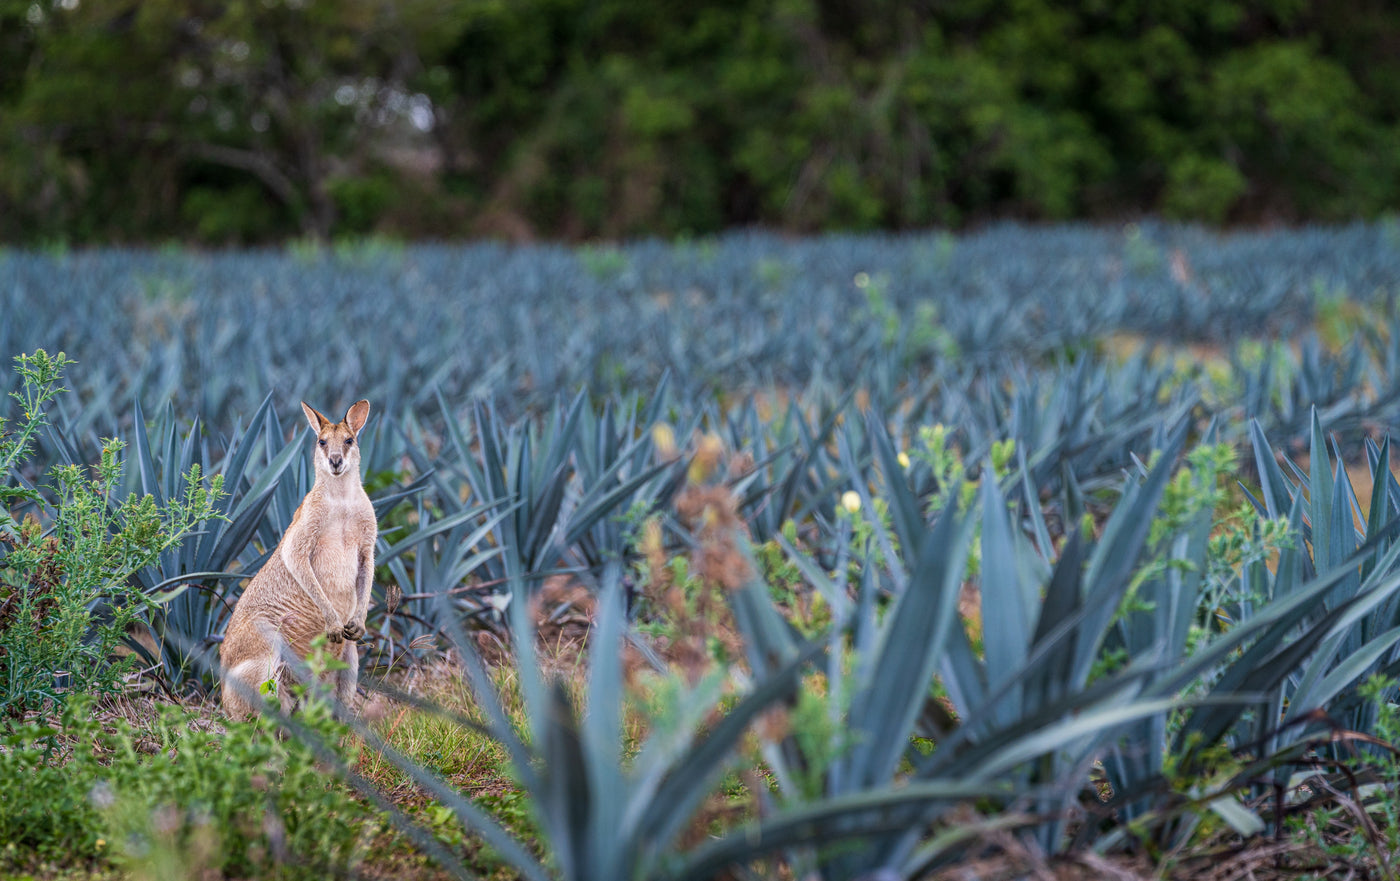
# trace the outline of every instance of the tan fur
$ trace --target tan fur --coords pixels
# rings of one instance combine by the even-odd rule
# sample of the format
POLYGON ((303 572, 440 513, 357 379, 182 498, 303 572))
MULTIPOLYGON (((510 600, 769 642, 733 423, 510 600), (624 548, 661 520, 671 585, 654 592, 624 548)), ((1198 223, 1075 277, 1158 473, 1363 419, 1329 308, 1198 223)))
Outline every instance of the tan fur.
POLYGON ((318 438, 314 448, 315 483, 298 508, 277 547, 237 601, 220 650, 223 707, 231 717, 245 717, 253 712, 252 700, 262 682, 275 678, 280 690, 293 681, 286 659, 287 652, 305 660, 314 637, 325 633, 330 647, 349 668, 332 674, 337 698, 348 707, 354 698, 358 675, 357 639, 364 634, 373 573, 377 523, 371 503, 361 484, 358 435, 368 416, 369 402, 362 400, 351 406, 343 422, 334 423, 303 402, 303 410, 318 438))

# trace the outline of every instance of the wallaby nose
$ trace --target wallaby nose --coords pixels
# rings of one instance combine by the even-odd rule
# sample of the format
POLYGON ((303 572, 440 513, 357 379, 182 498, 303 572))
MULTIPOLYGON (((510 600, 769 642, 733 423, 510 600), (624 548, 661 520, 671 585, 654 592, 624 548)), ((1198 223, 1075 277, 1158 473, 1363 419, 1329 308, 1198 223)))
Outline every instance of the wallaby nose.
POLYGON ((343 457, 339 454, 334 454, 327 457, 333 469, 339 470, 343 462, 343 457))

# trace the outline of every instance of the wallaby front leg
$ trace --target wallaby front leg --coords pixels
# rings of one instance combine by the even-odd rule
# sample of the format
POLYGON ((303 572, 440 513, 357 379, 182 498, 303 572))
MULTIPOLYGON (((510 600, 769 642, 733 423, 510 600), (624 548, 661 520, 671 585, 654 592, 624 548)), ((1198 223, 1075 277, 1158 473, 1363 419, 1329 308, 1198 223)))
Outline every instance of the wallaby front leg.
POLYGON ((358 640, 365 633, 367 617, 372 586, 374 563, 373 545, 365 545, 360 548, 358 555, 356 581, 356 611, 350 622, 346 623, 343 633, 347 640, 358 640))
POLYGON ((283 561, 292 577, 313 602, 322 616, 325 624, 325 632, 330 643, 337 644, 343 640, 342 628, 343 623, 332 607, 314 571, 310 552, 297 547, 301 542, 284 542, 284 548, 282 552, 283 561))

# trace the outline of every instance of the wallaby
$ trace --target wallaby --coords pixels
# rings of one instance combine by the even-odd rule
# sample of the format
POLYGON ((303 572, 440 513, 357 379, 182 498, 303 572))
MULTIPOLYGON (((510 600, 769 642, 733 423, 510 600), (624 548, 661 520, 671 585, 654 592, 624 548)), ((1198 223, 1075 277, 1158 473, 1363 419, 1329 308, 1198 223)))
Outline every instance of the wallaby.
POLYGON ((250 716, 261 684, 273 679, 282 695, 294 681, 289 656, 306 659, 313 639, 324 633, 331 649, 349 668, 332 673, 336 696, 348 709, 355 695, 358 676, 357 640, 364 634, 372 581, 377 524, 373 507, 361 483, 358 437, 371 407, 366 399, 351 405, 343 422, 334 422, 303 402, 302 407, 317 437, 314 449, 315 480, 272 555, 249 583, 235 606, 220 649, 223 708, 234 718, 250 716))

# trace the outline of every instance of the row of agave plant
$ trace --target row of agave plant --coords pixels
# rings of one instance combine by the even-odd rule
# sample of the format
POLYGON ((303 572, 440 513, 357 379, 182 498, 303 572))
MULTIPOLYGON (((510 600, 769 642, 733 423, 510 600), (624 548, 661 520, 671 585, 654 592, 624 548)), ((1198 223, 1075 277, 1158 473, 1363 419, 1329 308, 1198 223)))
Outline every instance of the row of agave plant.
MULTIPOLYGON (((637 528, 646 515, 666 512, 685 481, 696 439, 743 456, 723 462, 749 537, 760 544, 775 540, 789 522, 809 533, 813 546, 827 546, 842 528, 838 499, 844 488, 871 482, 878 470, 870 424, 889 431, 902 447, 921 452, 909 473, 921 495, 934 496, 1011 441, 1053 522, 1072 522, 1148 451, 1168 449, 1172 438, 1210 428, 1223 443, 1245 440, 1241 412, 1263 412, 1266 431, 1289 442, 1307 431, 1305 398, 1331 400, 1315 416, 1326 428, 1357 437, 1359 427, 1395 423, 1400 397, 1364 392, 1381 386, 1356 356, 1343 369, 1314 344, 1305 344, 1291 368, 1283 347, 1264 359, 1235 352, 1238 398, 1221 404, 1172 364, 1140 355, 1115 368, 1093 358, 1022 372, 1014 380, 968 372, 943 379, 942 389, 881 410, 869 390, 792 399, 780 405, 753 398, 729 407, 676 395, 665 380, 646 396, 609 397, 600 406, 581 394, 536 418, 510 418, 485 401, 460 411, 439 394, 426 416, 412 411, 374 415, 362 443, 365 473, 384 526, 378 554, 382 578, 402 591, 405 602, 395 617, 378 619, 379 657, 383 662, 437 639, 450 619, 499 620, 513 578, 531 592, 553 574, 599 573, 608 561, 637 559, 637 528), (442 594, 453 598, 446 609, 435 602, 442 594)), ((312 481, 300 420, 285 425, 269 395, 247 420, 225 430, 183 421, 169 404, 150 420, 137 404, 130 415, 124 493, 178 499, 191 468, 224 478, 223 517, 139 574, 144 590, 165 600, 151 624, 164 655, 150 664, 171 690, 206 691, 213 683, 198 657, 215 646, 240 581, 256 570, 281 535, 312 481), (171 628, 196 642, 161 639, 171 628)), ((45 460, 78 464, 95 461, 100 446, 88 420, 61 414, 44 443, 45 460)), ((679 545, 686 530, 670 516, 666 533, 679 545)))
POLYGON ((1400 276, 1400 225, 1385 223, 1217 235, 1203 229, 1152 223, 1120 227, 994 225, 968 234, 838 235, 796 239, 750 231, 673 244, 656 241, 595 247, 346 243, 332 250, 213 252, 127 249, 66 253, 0 252, 0 353, 43 348, 78 353, 95 368, 73 377, 83 413, 104 431, 129 416, 134 402, 173 401, 181 412, 203 414, 225 431, 224 415, 250 412, 269 388, 291 399, 325 400, 350 390, 395 411, 428 403, 437 388, 454 401, 495 396, 511 417, 548 408, 555 397, 585 386, 601 392, 649 388, 668 369, 681 396, 703 398, 713 389, 902 383, 911 370, 934 377, 970 364, 992 369, 1012 357, 1041 359, 1113 332, 1225 345, 1250 335, 1296 336, 1321 319, 1362 313, 1362 325, 1394 313, 1394 280, 1400 276))
MULTIPOLYGON (((568 878, 702 877, 767 856, 827 878, 914 877, 952 859, 980 832, 1010 826, 1049 853, 1089 845, 1107 848, 1147 836, 1170 846, 1210 812, 1247 834, 1277 823, 1300 768, 1311 775, 1348 760, 1338 732, 1373 730, 1377 705, 1357 690, 1374 675, 1395 672, 1400 634, 1400 489, 1389 470, 1389 444, 1365 444, 1373 484, 1365 517, 1335 442, 1329 458, 1323 419, 1348 415, 1312 410, 1307 469, 1276 457, 1259 422, 1247 424, 1259 489, 1234 556, 1218 543, 1220 442, 1236 440, 1237 422, 1201 423, 1200 398, 1144 360, 1132 365, 1151 396, 1079 362, 1038 388, 984 386, 980 412, 968 401, 952 431, 906 413, 861 415, 850 396, 824 405, 682 409, 665 390, 596 408, 583 395, 537 420, 513 421, 480 404, 463 417, 442 400, 436 426, 412 417, 376 419, 362 440, 364 464, 384 526, 378 558, 405 597, 400 613, 374 619, 382 659, 453 644, 535 807, 556 868, 568 878), (638 523, 652 516, 673 555, 777 545, 831 614, 816 626, 794 627, 752 559, 724 592, 744 654, 696 682, 632 757, 622 757, 620 730, 626 697, 618 651, 596 650, 636 638, 638 523), (795 708, 819 681, 827 724, 780 730, 762 746, 773 784, 758 821, 690 850, 676 842, 756 719, 795 708), (598 598, 584 712, 537 667, 526 596, 556 573, 593 587, 598 598), (512 726, 463 630, 485 617, 510 630, 531 730, 524 738, 512 726), (696 523, 676 514, 678 496, 708 480, 734 505, 696 523), (967 585, 977 588, 980 634, 965 629, 958 605, 967 585), (968 802, 997 808, 985 821, 964 822, 968 802)), ((270 399, 226 435, 181 424, 170 407, 152 422, 135 410, 123 492, 180 498, 192 464, 224 478, 223 516, 137 576, 155 601, 151 674, 176 694, 207 689, 211 655, 239 581, 261 564, 311 483, 303 436, 282 424, 270 399)), ((362 736, 394 758, 530 879, 550 873, 486 813, 361 728, 362 736)), ((49 455, 90 462, 82 430, 52 430, 49 455)))
MULTIPOLYGON (((1258 419, 1270 432, 1296 439, 1306 436, 1308 408, 1318 406, 1327 428, 1347 432, 1400 419, 1400 312, 1356 306, 1318 333, 1305 333, 1292 343, 1239 338, 1193 358, 1156 352, 1150 338, 1125 338, 1122 345, 1137 347, 1130 357, 1103 347, 1110 325, 1050 349, 997 350, 988 358, 969 358, 957 350, 927 349, 917 322, 889 316, 889 327, 867 316, 854 319, 862 338, 839 354, 844 366, 827 365, 842 344, 832 340, 831 351, 807 353, 808 375, 781 379, 778 353, 749 353, 735 358, 751 364, 752 374, 732 385, 717 385, 704 366, 668 359, 674 365, 623 392, 602 392, 587 369, 549 394, 498 394, 488 382, 464 387, 427 368, 413 372, 333 373, 313 383, 299 361, 266 376, 184 370, 176 356, 130 353, 79 365, 72 378, 75 395, 56 401, 60 424, 92 446, 98 434, 120 435, 137 427, 133 417, 142 403, 170 403, 187 419, 199 414, 207 430, 228 435, 258 407, 263 389, 278 389, 280 407, 300 399, 325 402, 347 394, 368 397, 379 412, 408 423, 416 414, 437 430, 479 401, 510 423, 545 418, 580 387, 596 392, 595 403, 625 401, 639 392, 665 387, 669 409, 686 414, 715 409, 715 398, 741 399, 777 388, 793 398, 811 403, 840 401, 851 388, 859 389, 861 405, 899 423, 957 426, 973 451, 1001 436, 1065 442, 1089 454, 1122 445, 1083 434, 1086 417, 1116 429, 1194 407, 1237 424, 1246 416, 1258 419), (203 400, 187 400, 185 386, 209 387, 217 383, 230 389, 203 400)), ((54 339, 50 350, 71 350, 68 332, 54 339)), ((529 385, 534 372, 522 367, 523 374, 496 373, 529 385)), ((0 363, 0 383, 13 387, 16 378, 0 363)), ((578 356, 606 360, 604 351, 578 356)))

